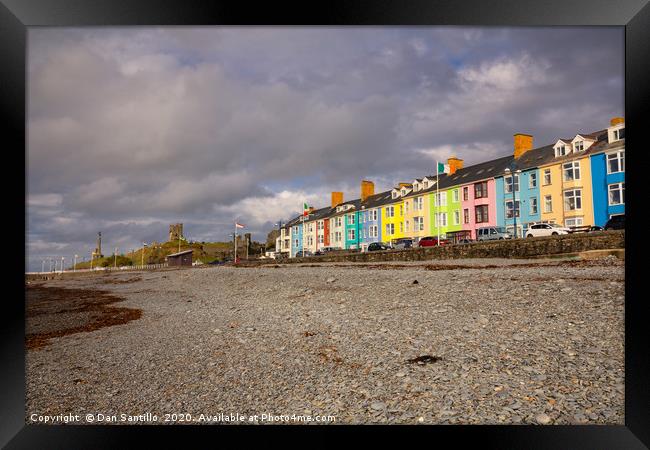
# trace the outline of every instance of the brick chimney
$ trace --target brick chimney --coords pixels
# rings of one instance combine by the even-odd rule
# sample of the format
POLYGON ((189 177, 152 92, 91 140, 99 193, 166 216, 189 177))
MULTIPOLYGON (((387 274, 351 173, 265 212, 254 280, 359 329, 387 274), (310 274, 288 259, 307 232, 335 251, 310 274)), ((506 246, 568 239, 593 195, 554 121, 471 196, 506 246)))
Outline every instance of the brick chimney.
POLYGON ((514 135, 514 158, 517 159, 525 153, 533 148, 533 136, 526 134, 518 133, 514 135))
POLYGON ((342 203, 343 203, 343 192, 332 192, 331 195, 331 204, 332 208, 333 208, 342 203))
POLYGON ((369 196, 374 195, 374 183, 371 181, 366 180, 362 180, 361 183, 361 191, 360 198, 362 202, 366 200, 369 196))
POLYGON ((458 158, 454 156, 448 158, 447 162, 450 168, 450 175, 454 174, 458 169, 462 169, 463 167, 463 160, 458 158))
POLYGON ((610 120, 610 126, 614 126, 618 124, 626 122, 624 121, 626 120, 622 117, 615 117, 610 120))
POLYGON ((399 185, 400 190, 402 187, 412 188, 412 184, 411 183, 401 182, 400 181, 399 185))

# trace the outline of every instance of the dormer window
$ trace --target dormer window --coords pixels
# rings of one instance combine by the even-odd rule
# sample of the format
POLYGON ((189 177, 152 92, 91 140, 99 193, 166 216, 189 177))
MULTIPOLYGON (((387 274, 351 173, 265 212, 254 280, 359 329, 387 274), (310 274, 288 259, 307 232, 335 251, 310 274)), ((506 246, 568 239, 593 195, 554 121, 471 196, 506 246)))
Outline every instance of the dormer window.
POLYGON ((392 193, 392 199, 396 199, 398 197, 398 193, 394 191, 392 193))
POLYGON ((574 151, 576 152, 585 150, 584 149, 584 141, 578 141, 574 143, 574 151))
POLYGON ((560 145, 555 148, 555 156, 557 157, 564 156, 567 154, 565 145, 560 145))
POLYGON ((429 187, 428 182, 426 179, 423 183, 424 190, 425 189, 427 189, 429 187))
POLYGON ((617 129, 613 131, 614 140, 618 140, 626 138, 625 137, 625 128, 623 127, 624 128, 617 129))
POLYGON ((403 196, 406 195, 406 189, 403 188, 401 191, 401 195, 403 196))

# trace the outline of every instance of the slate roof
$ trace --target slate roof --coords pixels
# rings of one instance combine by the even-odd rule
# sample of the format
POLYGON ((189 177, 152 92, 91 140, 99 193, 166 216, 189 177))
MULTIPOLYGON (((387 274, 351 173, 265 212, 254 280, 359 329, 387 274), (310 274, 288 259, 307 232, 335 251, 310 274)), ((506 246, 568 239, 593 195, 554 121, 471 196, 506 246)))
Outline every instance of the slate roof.
POLYGON ((365 209, 369 209, 384 205, 389 203, 392 201, 391 192, 393 190, 390 190, 369 196, 364 202, 361 202, 361 207, 365 209))

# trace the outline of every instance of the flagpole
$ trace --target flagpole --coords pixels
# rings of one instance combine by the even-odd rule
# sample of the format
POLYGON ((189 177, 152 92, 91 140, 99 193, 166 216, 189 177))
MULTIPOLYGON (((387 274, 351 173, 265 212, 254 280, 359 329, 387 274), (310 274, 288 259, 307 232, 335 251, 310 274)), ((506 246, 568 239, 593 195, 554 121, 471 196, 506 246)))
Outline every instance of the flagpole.
POLYGON ((236 242, 237 234, 237 223, 235 223, 234 238, 234 261, 235 265, 237 261, 237 240, 236 242))
POLYGON ((440 162, 436 161, 436 198, 434 204, 435 205, 437 204, 438 208, 438 212, 436 214, 437 220, 436 225, 437 223, 437 246, 441 245, 440 244, 440 215, 439 210, 440 206, 439 189, 439 163, 440 162))

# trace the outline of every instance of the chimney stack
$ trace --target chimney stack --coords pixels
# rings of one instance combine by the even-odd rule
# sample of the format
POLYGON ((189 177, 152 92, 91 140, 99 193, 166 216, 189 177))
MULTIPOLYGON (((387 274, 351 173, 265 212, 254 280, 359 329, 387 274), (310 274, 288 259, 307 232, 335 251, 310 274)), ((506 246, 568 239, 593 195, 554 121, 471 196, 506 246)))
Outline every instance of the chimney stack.
POLYGON ((458 169, 462 169, 463 167, 463 160, 458 158, 454 156, 448 158, 447 162, 450 168, 450 175, 453 175, 458 169))
POLYGON ((413 184, 405 182, 400 182, 399 185, 400 190, 403 187, 411 188, 413 184))
POLYGON ((626 122, 624 121, 626 120, 622 117, 615 117, 610 120, 610 126, 614 126, 618 124, 626 122))
POLYGON ((371 181, 366 180, 362 180, 361 183, 361 191, 360 198, 363 203, 369 196, 375 195, 374 194, 374 183, 371 181))
POLYGON ((332 192, 331 195, 331 204, 332 208, 334 208, 338 205, 342 203, 343 203, 343 192, 332 192))
POLYGON ((516 133, 518 134, 514 134, 514 158, 517 159, 525 153, 533 148, 533 136, 531 135, 520 133, 516 133))

